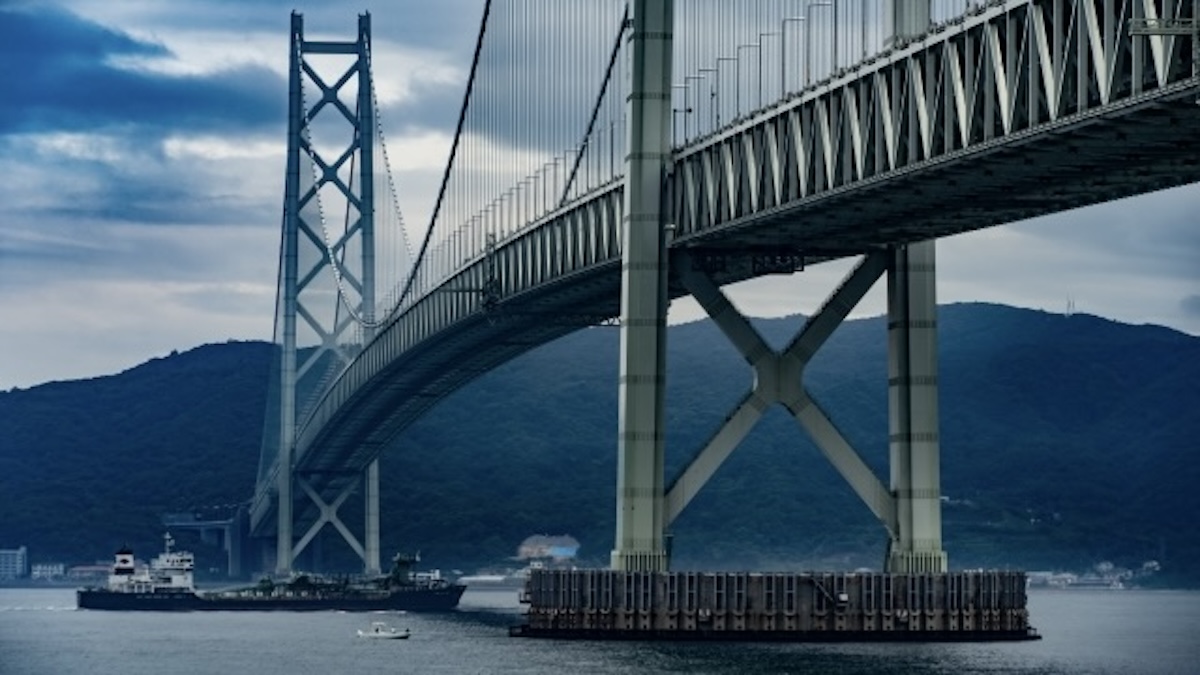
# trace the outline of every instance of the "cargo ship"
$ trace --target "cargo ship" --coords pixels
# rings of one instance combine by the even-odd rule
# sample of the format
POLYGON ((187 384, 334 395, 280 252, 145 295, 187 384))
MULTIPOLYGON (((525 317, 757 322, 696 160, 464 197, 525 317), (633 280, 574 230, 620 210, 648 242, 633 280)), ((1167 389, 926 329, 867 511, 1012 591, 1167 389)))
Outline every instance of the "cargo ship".
POLYGON ((137 568, 132 550, 126 546, 117 551, 106 586, 77 589, 77 605, 79 609, 145 611, 318 611, 322 610, 361 611, 399 610, 410 611, 447 611, 456 608, 466 586, 447 581, 437 573, 419 573, 411 570, 418 557, 398 555, 393 559, 393 568, 388 575, 362 579, 332 578, 309 574, 297 574, 284 581, 266 579, 247 587, 208 591, 197 590, 194 584, 194 556, 191 552, 172 550, 173 541, 168 533, 163 550, 146 568, 137 568))

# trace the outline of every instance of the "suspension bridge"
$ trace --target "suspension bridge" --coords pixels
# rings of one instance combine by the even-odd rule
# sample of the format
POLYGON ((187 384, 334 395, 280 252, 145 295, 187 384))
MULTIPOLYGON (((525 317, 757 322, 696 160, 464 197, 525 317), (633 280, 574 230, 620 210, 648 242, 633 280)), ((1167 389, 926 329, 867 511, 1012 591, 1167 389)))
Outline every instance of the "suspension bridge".
POLYGON ((402 218, 372 81, 392 75, 372 71, 370 16, 360 16, 354 41, 308 40, 301 15, 291 17, 288 145, 275 331, 276 356, 250 528, 277 574, 285 574, 323 528, 335 527, 371 573, 379 571, 379 456, 402 451, 401 432, 450 393, 515 356, 586 326, 611 321, 621 332, 616 533, 610 566, 628 572, 662 572, 670 566, 664 538, 671 524, 770 405, 783 405, 882 524, 888 573, 946 573, 949 563, 941 545, 936 322, 936 238, 1200 181, 1200 43, 1196 0, 691 0, 486 1, 449 159, 428 223, 402 218), (664 476, 664 362, 667 305, 692 295, 754 369, 754 384, 678 477, 664 476), (886 275, 889 363, 889 477, 876 476, 804 387, 804 366, 871 286, 886 275), (853 257, 859 262, 785 348, 772 349, 728 300, 723 285, 853 257), (350 527, 339 509, 356 490, 363 496, 362 520, 350 527))

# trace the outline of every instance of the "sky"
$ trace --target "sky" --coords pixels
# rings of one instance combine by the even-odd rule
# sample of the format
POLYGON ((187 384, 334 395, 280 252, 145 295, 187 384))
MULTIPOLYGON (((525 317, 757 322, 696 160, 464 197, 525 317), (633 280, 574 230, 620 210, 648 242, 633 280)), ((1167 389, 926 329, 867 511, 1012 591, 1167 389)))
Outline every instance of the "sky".
MULTIPOLYGON (((113 374, 174 351, 230 340, 269 340, 272 336, 284 174, 289 13, 293 8, 305 14, 306 37, 352 41, 360 12, 372 11, 375 81, 400 207, 407 221, 428 222, 470 65, 483 0, 365 2, 245 0, 72 0, 50 1, 0 0, 0 313, 0 390, 113 374)), ((1200 186, 1192 186, 939 240, 938 302, 993 302, 1059 313, 1068 308, 1132 324, 1155 323, 1200 336, 1200 186)), ((790 276, 752 280, 726 289, 739 309, 753 316, 783 316, 813 312, 851 266, 840 260, 790 276)), ((851 316, 872 316, 885 311, 881 282, 851 316)), ((677 300, 670 311, 673 323, 703 316, 691 300, 677 300)))

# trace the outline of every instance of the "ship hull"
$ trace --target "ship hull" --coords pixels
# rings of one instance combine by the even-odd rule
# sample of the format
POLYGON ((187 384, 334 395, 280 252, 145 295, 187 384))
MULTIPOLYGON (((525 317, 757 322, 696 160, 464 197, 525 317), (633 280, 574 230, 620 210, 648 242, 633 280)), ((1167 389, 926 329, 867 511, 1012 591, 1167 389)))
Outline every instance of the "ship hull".
POLYGON ((123 611, 382 611, 448 611, 457 607, 465 586, 448 586, 443 588, 397 589, 387 593, 364 595, 324 595, 319 597, 298 595, 204 594, 189 591, 142 593, 113 591, 101 589, 81 589, 77 591, 77 606, 81 609, 123 611))

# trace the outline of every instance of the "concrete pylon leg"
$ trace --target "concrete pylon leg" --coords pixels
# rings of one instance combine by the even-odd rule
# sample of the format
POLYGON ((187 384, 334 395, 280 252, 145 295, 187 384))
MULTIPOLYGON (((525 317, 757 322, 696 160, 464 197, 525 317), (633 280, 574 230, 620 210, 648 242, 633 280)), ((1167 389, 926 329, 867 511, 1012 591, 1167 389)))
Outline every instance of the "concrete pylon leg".
POLYGON ((898 530, 889 543, 886 569, 893 573, 922 572, 947 572, 947 555, 942 549, 940 487, 940 457, 937 372, 936 271, 935 241, 892 247, 888 279, 889 406, 890 486, 896 501, 898 530))
POLYGON ((293 505, 292 484, 293 480, 289 466, 281 466, 277 484, 278 502, 276 548, 275 557, 276 561, 275 572, 277 576, 290 576, 295 555, 293 547, 293 505))
POLYGON ((673 0, 633 0, 631 7, 632 28, 628 42, 632 53, 630 93, 627 99, 629 139, 625 183, 625 215, 622 224, 622 291, 620 349, 618 466, 616 506, 616 542, 610 558, 612 569, 634 571, 664 571, 669 567, 664 534, 664 407, 668 259, 666 253, 663 183, 670 152, 669 140, 673 14, 673 0))

